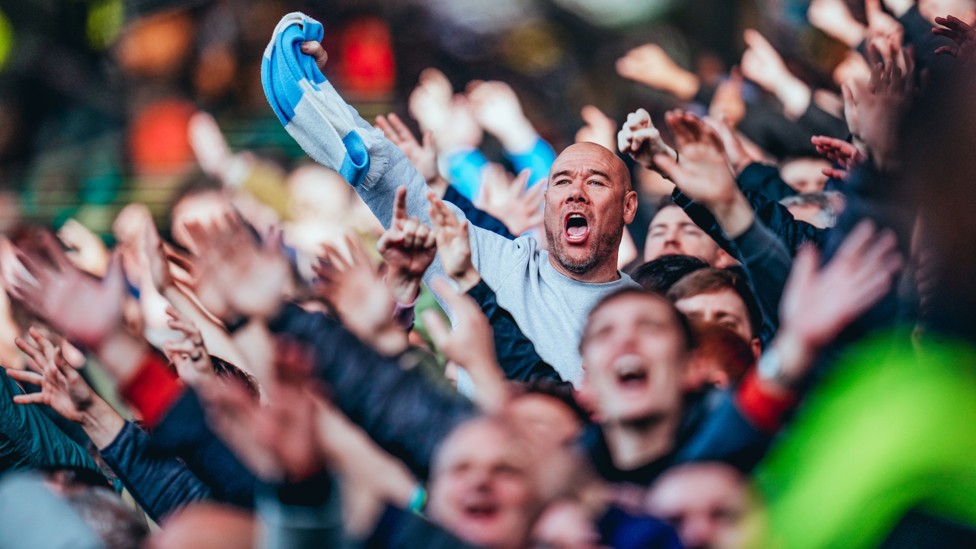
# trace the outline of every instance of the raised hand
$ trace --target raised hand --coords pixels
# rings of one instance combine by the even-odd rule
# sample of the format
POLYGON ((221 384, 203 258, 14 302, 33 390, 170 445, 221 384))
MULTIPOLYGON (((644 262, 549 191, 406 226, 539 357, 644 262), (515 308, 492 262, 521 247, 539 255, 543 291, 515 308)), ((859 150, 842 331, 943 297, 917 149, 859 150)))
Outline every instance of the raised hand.
POLYGON ((807 17, 811 25, 852 48, 856 48, 864 38, 867 28, 853 17, 846 2, 842 0, 812 0, 808 8, 807 17))
POLYGON ((665 119, 677 142, 681 161, 676 161, 666 154, 657 154, 655 162, 666 176, 670 178, 682 192, 709 209, 715 216, 723 230, 733 238, 745 232, 751 225, 754 219, 753 211, 737 186, 720 137, 715 130, 709 127, 699 118, 689 113, 678 111, 672 111, 666 114, 665 119))
POLYGON ((428 68, 421 73, 419 83, 409 97, 408 108, 411 115, 419 124, 423 132, 432 132, 439 151, 443 153, 462 148, 474 148, 480 144, 483 136, 481 127, 476 121, 468 100, 464 95, 453 96, 453 89, 450 82, 444 74, 436 69, 428 68))
POLYGON ((904 34, 904 30, 901 24, 894 18, 883 10, 881 6, 881 0, 865 0, 865 11, 868 24, 867 33, 869 37, 885 37, 900 45, 902 42, 904 34))
POLYGON ((261 244, 236 215, 225 215, 220 224, 205 225, 195 222, 188 224, 186 228, 196 254, 191 260, 194 276, 186 281, 194 291, 206 310, 225 321, 237 315, 253 317, 268 318, 277 311, 283 298, 290 271, 289 264, 281 252, 281 235, 275 230, 261 244))
POLYGON ((0 263, 3 267, 6 287, 13 297, 22 302, 37 315, 44 319, 70 339, 90 347, 97 347, 122 326, 122 306, 127 293, 120 260, 117 253, 113 258, 104 279, 97 279, 74 266, 66 256, 51 233, 42 233, 40 245, 48 257, 29 256, 18 250, 7 240, 0 241, 0 263))
POLYGON ((707 125, 714 130, 721 139, 727 158, 735 173, 739 174, 751 163, 760 161, 761 157, 756 156, 751 153, 727 121, 723 118, 706 117, 704 120, 707 125))
POLYGON ((691 100, 697 92, 700 86, 697 76, 676 64, 661 47, 655 44, 646 44, 630 50, 616 62, 616 71, 623 77, 653 88, 666 91, 685 101, 691 100))
POLYGON ((175 307, 170 306, 165 310, 168 317, 167 327, 180 334, 179 338, 168 341, 163 344, 164 353, 176 369, 179 376, 186 384, 192 387, 198 387, 201 382, 214 376, 213 366, 206 348, 200 331, 194 323, 179 313, 175 307))
POLYGON ((724 119, 729 126, 734 129, 746 115, 746 106, 743 97, 743 80, 741 72, 737 67, 733 67, 728 78, 718 85, 709 107, 709 116, 716 119, 724 119))
POLYGON ((539 184, 527 189, 528 180, 531 174, 531 170, 525 169, 512 179, 502 165, 491 163, 482 170, 482 182, 479 196, 476 202, 477 207, 502 221, 513 234, 518 235, 543 224, 543 215, 544 185, 539 184))
POLYGON ((791 118, 798 118, 807 110, 813 94, 807 86, 790 72, 781 56, 769 42, 759 33, 752 29, 747 29, 744 34, 744 39, 748 47, 744 53, 741 62, 741 70, 744 77, 754 82, 775 95, 783 105, 785 114, 791 118))
POLYGON ((388 268, 387 276, 398 302, 405 304, 412 303, 416 298, 419 291, 422 277, 434 259, 436 252, 434 235, 430 228, 418 219, 407 214, 406 197, 406 187, 399 187, 395 196, 393 216, 390 228, 385 231, 377 243, 377 248, 387 264, 388 268))
POLYGON ((491 326, 475 300, 454 290, 444 279, 438 279, 433 284, 434 290, 444 299, 455 320, 454 330, 449 330, 443 318, 434 311, 428 310, 423 313, 424 323, 438 350, 444 353, 446 358, 463 366, 471 376, 476 389, 476 399, 482 408, 492 411, 498 410, 504 402, 507 393, 504 374, 497 363, 491 326))
POLYGON ((783 356, 784 376, 795 381, 801 380, 812 363, 812 356, 841 332, 849 323, 876 303, 891 287, 893 278, 902 265, 894 233, 887 231, 878 232, 871 221, 862 221, 852 230, 829 263, 818 269, 819 253, 812 247, 803 248, 797 255, 781 301, 781 326, 774 345, 783 356))
POLYGON ((855 140, 863 143, 878 168, 891 167, 899 124, 915 92, 914 57, 910 48, 903 49, 886 38, 870 42, 868 49, 871 67, 870 81, 856 80, 844 86, 845 115, 855 140), (879 49, 879 41, 885 41, 891 55, 884 55, 879 49))
POLYGON ((537 133, 525 115, 515 92, 508 84, 500 81, 471 81, 467 87, 467 97, 476 121, 487 131, 498 138, 506 150, 516 152, 529 151, 533 146, 537 138, 537 133))
POLYGON ((375 118, 376 126, 382 130, 385 136, 399 148, 400 148, 418 171, 425 179, 429 186, 442 196, 448 183, 439 175, 437 153, 431 132, 425 132, 422 138, 422 142, 418 141, 411 131, 396 114, 392 113, 386 116, 380 115, 375 118))
POLYGON ((615 121, 607 116, 598 108, 592 105, 586 105, 581 110, 581 117, 584 122, 584 126, 579 129, 575 136, 575 143, 590 142, 598 144, 612 151, 614 149, 616 141, 617 125, 615 121))
POLYGON ((724 147, 718 134, 695 115, 680 111, 671 111, 665 114, 665 120, 675 137, 679 149, 680 161, 676 162, 668 156, 660 153, 655 157, 655 161, 672 179, 678 187, 690 197, 706 206, 727 200, 735 188, 735 181, 724 151, 724 147))
POLYGON ((645 109, 641 108, 629 115, 617 135, 617 143, 618 149, 621 153, 630 155, 635 161, 650 170, 659 170, 654 160, 657 155, 664 155, 677 160, 677 152, 665 143, 658 129, 654 126, 649 113, 645 109))
MULTIPOLYGON (((318 264, 313 266, 317 279, 314 285, 315 292, 335 313, 352 333, 386 355, 393 355, 405 348, 407 339, 398 327, 393 315, 395 303, 394 293, 383 279, 358 238, 347 235, 344 242, 349 254, 344 254, 331 244, 325 244, 318 264)), ((417 297, 415 293, 402 303, 410 303, 417 297)))
POLYGON ((97 396, 80 375, 67 361, 62 354, 60 347, 55 345, 36 327, 30 327, 25 337, 16 338, 15 342, 18 348, 25 353, 31 372, 19 370, 8 370, 7 374, 13 379, 40 387, 42 392, 14 396, 14 402, 20 404, 46 404, 70 421, 80 423, 84 420, 86 411, 91 407, 97 396))
POLYGON ((307 41, 302 44, 301 49, 303 53, 312 56, 318 68, 324 73, 328 59, 328 55, 321 43, 314 41, 307 41))
POLYGON ((835 138, 826 136, 815 136, 810 139, 818 153, 832 162, 840 165, 841 169, 829 168, 823 170, 823 174, 836 179, 846 179, 848 172, 865 161, 866 157, 854 144, 835 138))
POLYGON ((935 17, 935 23, 939 26, 932 29, 932 33, 950 38, 955 44, 938 47, 935 51, 936 54, 953 56, 963 61, 970 61, 976 58, 976 29, 959 19, 951 15, 943 17, 935 17))
POLYGON ((466 292, 480 281, 480 276, 474 267, 471 257, 471 252, 467 220, 461 221, 443 201, 436 197, 432 193, 427 196, 431 203, 430 216, 434 228, 438 253, 445 271, 457 282, 462 292, 466 292))
POLYGON ((74 264, 86 272, 95 276, 104 276, 110 259, 110 253, 101 238, 86 227, 72 218, 67 220, 58 232, 57 236, 67 249, 66 255, 74 264))

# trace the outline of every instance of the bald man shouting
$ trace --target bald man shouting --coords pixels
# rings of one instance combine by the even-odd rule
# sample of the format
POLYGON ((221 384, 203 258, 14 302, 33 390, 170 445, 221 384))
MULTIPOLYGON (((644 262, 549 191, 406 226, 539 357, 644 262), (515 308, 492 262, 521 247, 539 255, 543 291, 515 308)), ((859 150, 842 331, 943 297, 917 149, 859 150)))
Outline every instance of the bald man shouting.
MULTIPOLYGON (((532 340, 539 355, 556 369, 564 379, 577 385, 583 379, 578 344, 588 312, 601 297, 620 288, 638 285, 630 277, 617 270, 617 252, 625 225, 633 220, 638 203, 625 163, 609 150, 593 143, 579 143, 566 148, 553 163, 546 187, 544 222, 549 251, 542 250, 534 238, 526 236, 511 240, 473 226, 469 230, 473 264, 485 282, 495 291, 499 305, 510 312, 525 335, 532 340)), ((382 137, 381 131, 369 149, 370 170, 356 190, 383 225, 389 227, 393 217, 397 187, 407 187, 406 214, 428 224, 430 206, 425 179, 394 144, 382 137)), ((306 42, 303 51, 312 55, 323 69, 326 56, 318 43, 306 42)), ((425 282, 445 274, 438 258, 425 273, 425 282)), ((366 131, 368 124, 359 118, 359 127, 366 131)), ((336 108, 352 108, 337 104, 336 108)))

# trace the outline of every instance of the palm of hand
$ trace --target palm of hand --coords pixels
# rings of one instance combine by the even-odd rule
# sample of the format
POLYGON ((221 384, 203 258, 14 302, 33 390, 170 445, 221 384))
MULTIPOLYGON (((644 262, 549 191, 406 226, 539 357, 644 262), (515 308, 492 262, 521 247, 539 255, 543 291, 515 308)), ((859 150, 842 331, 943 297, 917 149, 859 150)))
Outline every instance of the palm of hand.
POLYGON ((241 254, 242 260, 234 268, 223 270, 220 279, 224 297, 229 306, 238 313, 247 316, 264 316, 274 309, 278 304, 289 273, 288 263, 280 254, 270 251, 263 251, 253 255, 241 254))
POLYGON ((703 203, 714 203, 724 199, 735 190, 735 183, 724 153, 712 144, 698 142, 686 144, 680 151, 683 176, 675 182, 682 191, 694 200, 703 203))
POLYGON ((436 178, 438 174, 437 159, 436 149, 432 146, 428 147, 424 147, 414 140, 407 142, 396 143, 401 149, 420 174, 429 182, 436 178))
POLYGON ((618 73, 627 78, 655 87, 661 87, 668 84, 674 74, 683 71, 667 54, 661 47, 655 44, 647 44, 628 51, 625 56, 618 61, 617 66, 618 73))
POLYGON ((79 374, 65 364, 63 370, 67 373, 63 375, 59 372, 47 373, 43 376, 42 387, 42 392, 49 395, 46 403, 57 412, 70 421, 79 422, 83 419, 84 412, 91 406, 93 399, 93 392, 81 378, 79 374), (69 381, 68 376, 74 378, 69 381))
MULTIPOLYGON (((116 281, 108 280, 104 283, 77 271, 66 271, 46 285, 38 303, 39 312, 69 338, 88 346, 95 346, 120 325, 122 318, 122 305, 125 296, 120 273, 115 274, 116 281)), ((109 273, 109 278, 113 279, 113 274, 109 273)))
POLYGON ((479 84, 469 96, 475 120, 488 131, 495 134, 505 131, 508 125, 516 123, 524 118, 520 103, 513 90, 506 84, 498 82, 487 82, 479 84))

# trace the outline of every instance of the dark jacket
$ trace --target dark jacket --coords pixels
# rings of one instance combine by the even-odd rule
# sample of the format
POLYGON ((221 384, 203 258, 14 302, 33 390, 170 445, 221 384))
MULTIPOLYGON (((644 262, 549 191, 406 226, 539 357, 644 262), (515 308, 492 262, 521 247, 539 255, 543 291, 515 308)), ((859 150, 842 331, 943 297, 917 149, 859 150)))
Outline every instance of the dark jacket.
POLYGON ((210 498, 212 492, 185 465, 173 457, 155 454, 150 447, 150 436, 135 424, 127 421, 117 437, 106 447, 100 451, 101 456, 116 474, 139 504, 153 520, 158 522, 167 515, 188 504, 210 498))

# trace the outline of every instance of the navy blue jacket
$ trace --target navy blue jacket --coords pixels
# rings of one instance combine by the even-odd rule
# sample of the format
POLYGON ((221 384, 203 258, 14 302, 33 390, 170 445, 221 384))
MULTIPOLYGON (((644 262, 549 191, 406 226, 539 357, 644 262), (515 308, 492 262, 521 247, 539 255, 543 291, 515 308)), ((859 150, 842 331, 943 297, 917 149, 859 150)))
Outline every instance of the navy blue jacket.
POLYGON ((150 448, 150 436, 135 424, 127 421, 117 437, 106 447, 100 451, 101 456, 116 474, 139 504, 154 521, 158 522, 167 515, 190 503, 211 498, 211 490, 202 482, 180 461, 170 456, 157 454, 150 448))

